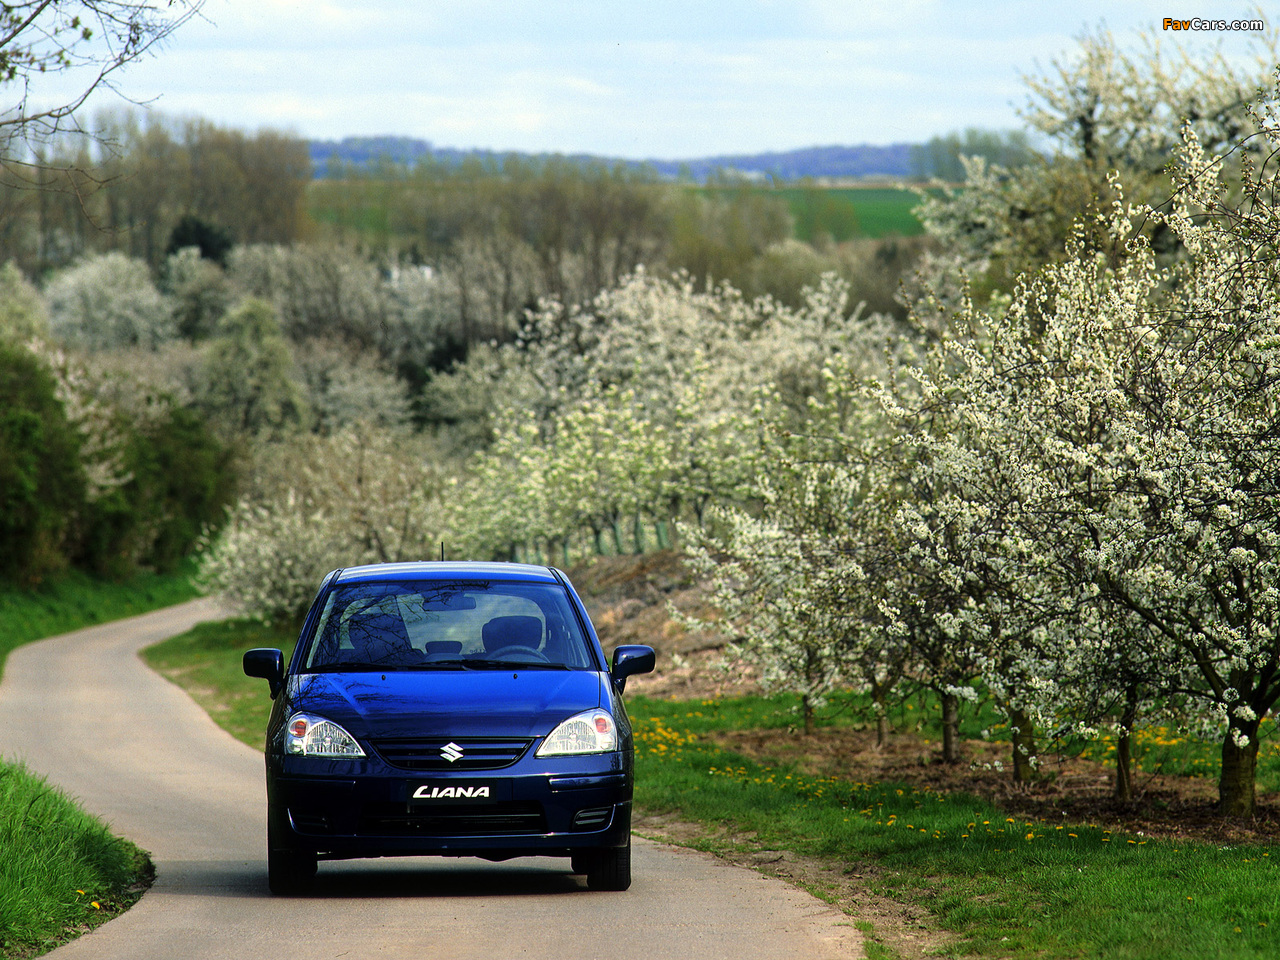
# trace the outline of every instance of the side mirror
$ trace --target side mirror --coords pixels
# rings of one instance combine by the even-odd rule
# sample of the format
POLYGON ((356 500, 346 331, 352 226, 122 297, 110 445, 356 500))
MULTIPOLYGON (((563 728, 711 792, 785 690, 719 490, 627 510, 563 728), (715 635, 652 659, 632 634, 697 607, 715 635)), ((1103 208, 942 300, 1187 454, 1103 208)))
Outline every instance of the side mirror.
POLYGON ((284 685, 284 662, 282 650, 273 648, 257 648, 247 651, 243 656, 243 669, 246 676, 268 679, 271 699, 275 699, 284 685))
POLYGON ((651 647, 642 645, 623 645, 616 648, 613 654, 610 675, 619 692, 625 691, 626 678, 632 675, 651 672, 655 666, 655 652, 651 647))

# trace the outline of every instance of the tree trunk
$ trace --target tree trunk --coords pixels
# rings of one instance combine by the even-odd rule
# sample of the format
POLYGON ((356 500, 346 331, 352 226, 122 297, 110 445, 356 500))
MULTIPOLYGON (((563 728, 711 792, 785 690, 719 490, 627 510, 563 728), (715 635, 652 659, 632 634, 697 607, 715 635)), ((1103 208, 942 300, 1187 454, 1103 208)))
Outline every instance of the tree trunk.
POLYGON ((1122 727, 1117 737, 1116 770, 1115 788, 1113 796, 1116 801, 1123 803, 1131 803, 1133 796, 1131 754, 1131 734, 1128 727, 1122 727))
POLYGON ((941 693, 942 717, 942 758, 945 763, 955 763, 960 760, 959 749, 958 717, 959 713, 959 699, 955 694, 947 693, 941 693))
POLYGON ((876 719, 876 749, 881 750, 886 745, 891 728, 889 722, 886 701, 885 688, 878 684, 874 684, 872 690, 873 700, 876 719))
POLYGON ((814 728, 814 708, 811 700, 808 694, 802 694, 801 698, 804 730, 805 736, 812 735, 814 728))
POLYGON ((1133 798, 1132 767, 1132 730, 1136 721, 1138 700, 1135 691, 1131 689, 1127 692, 1126 702, 1117 741, 1116 772, 1114 799, 1122 803, 1130 803, 1133 798))
POLYGON ((1259 720, 1245 720, 1232 716, 1229 722, 1229 727, 1223 742, 1221 754, 1222 758, 1219 792, 1218 813, 1227 817, 1251 817, 1255 811, 1255 784, 1258 743, 1259 720), (1242 745, 1237 745, 1236 735, 1248 740, 1242 745))
POLYGON ((1012 739, 1013 778, 1016 783, 1027 783, 1036 779, 1035 763, 1037 754, 1035 745, 1034 726, 1030 718, 1021 710, 1012 710, 1010 714, 1010 726, 1012 739))

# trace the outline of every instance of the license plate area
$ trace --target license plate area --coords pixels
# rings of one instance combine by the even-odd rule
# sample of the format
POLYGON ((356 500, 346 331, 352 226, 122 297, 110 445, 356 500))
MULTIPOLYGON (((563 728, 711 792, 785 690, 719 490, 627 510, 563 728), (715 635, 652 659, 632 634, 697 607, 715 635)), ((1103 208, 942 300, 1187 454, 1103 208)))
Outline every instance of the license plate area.
POLYGON ((433 780, 410 781, 406 788, 408 808, 410 812, 418 812, 445 807, 474 806, 507 802, 512 799, 512 783, 507 780, 472 780, 438 779, 433 780))

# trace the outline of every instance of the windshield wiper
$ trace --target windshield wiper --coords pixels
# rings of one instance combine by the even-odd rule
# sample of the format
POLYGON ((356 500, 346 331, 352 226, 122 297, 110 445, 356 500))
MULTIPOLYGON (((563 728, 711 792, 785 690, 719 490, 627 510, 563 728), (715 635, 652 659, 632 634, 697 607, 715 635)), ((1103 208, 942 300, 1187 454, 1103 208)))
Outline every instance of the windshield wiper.
POLYGON ((459 658, 455 659, 437 660, 426 662, 419 669, 424 668, 429 669, 435 665, 458 666, 481 669, 507 669, 511 668, 565 670, 571 669, 566 665, 552 662, 475 658, 459 658))

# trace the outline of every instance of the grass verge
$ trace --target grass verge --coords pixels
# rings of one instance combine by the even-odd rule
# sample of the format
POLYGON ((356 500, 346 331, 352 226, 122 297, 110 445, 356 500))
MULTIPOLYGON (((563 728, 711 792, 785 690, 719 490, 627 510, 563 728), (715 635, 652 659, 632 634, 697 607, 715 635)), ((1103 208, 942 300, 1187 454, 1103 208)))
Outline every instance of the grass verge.
POLYGON ((69 571, 46 581, 36 588, 22 589, 8 585, 0 585, 0 677, 9 652, 25 643, 88 626, 136 615, 193 599, 197 593, 191 582, 191 570, 185 569, 170 575, 142 574, 122 583, 104 582, 77 571, 69 571))
MULTIPOLYGON (((150 883, 154 872, 148 855, 128 841, 111 835, 106 827, 25 767, 0 759, 0 956, 7 960, 38 956, 122 912, 134 903, 150 883)), ((104 582, 74 570, 50 579, 34 590, 0 585, 0 677, 8 653, 25 643, 84 627, 147 612, 195 598, 189 568, 170 575, 142 574, 122 583, 104 582)))
POLYGON ((179 685, 221 726, 241 741, 257 749, 263 748, 265 727, 271 706, 266 681, 248 677, 243 673, 242 660, 244 651, 256 647, 278 647, 284 649, 287 661, 296 638, 278 633, 256 621, 243 619, 201 623, 188 632, 143 650, 140 655, 151 668, 179 685))
MULTIPOLYGON (((946 955, 1012 958, 1016 960, 1089 957, 1104 960, 1218 960, 1280 957, 1280 847, 1269 844, 1228 845, 1160 840, 1088 826, 1015 817, 975 797, 917 789, 905 784, 860 782, 850 778, 805 776, 796 767, 764 766, 714 746, 706 736, 717 730, 782 728, 789 724, 790 704, 781 698, 695 702, 633 698, 629 707, 637 731, 637 807, 651 814, 668 814, 700 826, 681 842, 723 855, 763 850, 788 851, 825 865, 834 876, 857 875, 859 890, 927 911, 930 925, 952 935, 930 947, 946 955)), ((264 682, 242 676, 239 658, 249 646, 291 646, 293 637, 272 634, 249 622, 204 625, 145 652, 148 661, 189 690, 214 718, 246 742, 259 747, 270 704, 264 682)), ((876 957, 902 956, 879 925, 859 920, 876 957)), ((820 885, 811 889, 856 915, 861 908, 820 885)))
POLYGON ((132 905, 149 885, 153 872, 149 856, 129 841, 113 836, 102 823, 22 765, 0 762, 0 891, 0 957, 23 958, 38 956, 104 922, 132 905))

